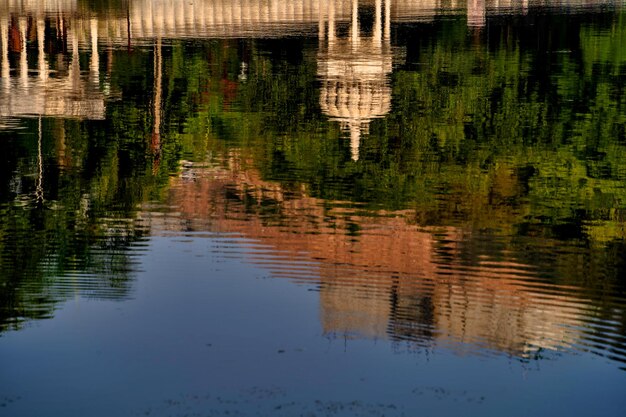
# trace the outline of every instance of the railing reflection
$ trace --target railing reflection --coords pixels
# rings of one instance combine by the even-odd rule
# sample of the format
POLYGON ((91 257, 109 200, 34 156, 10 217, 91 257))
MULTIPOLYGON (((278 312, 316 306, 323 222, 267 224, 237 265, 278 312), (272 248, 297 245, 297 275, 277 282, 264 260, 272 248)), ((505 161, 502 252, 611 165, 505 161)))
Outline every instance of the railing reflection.
MULTIPOLYGON (((192 2, 184 0, 135 0, 118 2, 109 12, 98 17, 98 25, 103 36, 110 40, 151 38, 246 37, 281 37, 291 33, 307 32, 313 34, 321 16, 332 9, 336 22, 348 22, 352 19, 354 7, 352 0, 198 0, 192 2)), ((562 0, 558 1, 532 0, 395 0, 385 7, 390 22, 428 20, 439 14, 452 14, 465 13, 469 27, 483 27, 489 15, 517 13, 526 13, 531 6, 575 9, 614 4, 616 0, 562 0)), ((89 21, 95 14, 84 4, 79 5, 77 0, 8 0, 0 6, 0 16, 11 14, 37 17, 48 16, 63 17, 67 19, 89 21)), ((377 8, 378 0, 361 0, 358 5, 377 8)), ((73 25, 86 29, 89 25, 73 25)))

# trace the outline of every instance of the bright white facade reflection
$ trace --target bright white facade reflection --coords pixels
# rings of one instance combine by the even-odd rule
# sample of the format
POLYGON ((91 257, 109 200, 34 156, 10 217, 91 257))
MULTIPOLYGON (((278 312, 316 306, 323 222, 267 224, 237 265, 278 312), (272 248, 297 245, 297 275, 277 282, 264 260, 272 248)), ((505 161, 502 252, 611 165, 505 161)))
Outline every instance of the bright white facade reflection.
POLYGON ((48 9, 42 8, 35 9, 34 15, 26 15, 0 14, 0 116, 7 117, 40 116, 97 119, 105 119, 105 97, 100 88, 97 20, 93 19, 83 22, 89 25, 90 33, 90 59, 88 68, 81 68, 79 56, 79 40, 76 27, 59 18, 55 27, 48 26, 49 30, 61 31, 67 42, 69 59, 57 62, 56 68, 52 69, 48 61, 49 57, 45 50, 46 34, 46 15, 42 12, 48 9), (28 56, 36 49, 36 64, 29 63, 28 56))
POLYGON ((358 160, 361 133, 368 133, 371 119, 383 117, 391 111, 391 90, 389 78, 392 71, 392 57, 390 41, 390 0, 375 0, 373 29, 371 35, 363 36, 360 29, 358 14, 359 0, 351 0, 352 9, 348 36, 344 38, 337 38, 337 22, 335 6, 330 2, 328 9, 320 11, 319 34, 320 46, 318 56, 318 75, 321 81, 320 104, 323 113, 341 124, 342 129, 349 132, 352 160, 358 160))
MULTIPOLYGON (((109 10, 101 17, 76 0, 5 0, 0 5, 0 117, 43 116, 101 119, 105 116, 106 81, 100 80, 99 47, 145 43, 154 44, 153 39, 176 38, 212 38, 281 37, 292 35, 320 36, 318 75, 321 81, 320 104, 323 112, 332 120, 338 121, 351 138, 352 159, 358 159, 360 136, 368 131, 371 120, 385 116, 391 108, 389 77, 392 69, 390 30, 391 22, 432 20, 438 14, 466 13, 468 28, 480 28, 484 26, 489 15, 503 13, 525 13, 530 5, 543 5, 543 0, 311 0, 129 0, 120 2, 119 10, 109 10), (44 44, 54 32, 67 44, 67 58, 56 62, 53 70, 44 44), (359 10, 364 8, 374 10, 373 29, 366 34, 360 29, 359 10), (88 64, 81 67, 79 52, 90 54, 88 64), (348 26, 348 36, 338 36, 339 29, 348 26), (27 56, 37 53, 36 61, 27 56)), ((611 3, 606 1, 563 0, 549 3, 551 7, 578 7, 611 3)))

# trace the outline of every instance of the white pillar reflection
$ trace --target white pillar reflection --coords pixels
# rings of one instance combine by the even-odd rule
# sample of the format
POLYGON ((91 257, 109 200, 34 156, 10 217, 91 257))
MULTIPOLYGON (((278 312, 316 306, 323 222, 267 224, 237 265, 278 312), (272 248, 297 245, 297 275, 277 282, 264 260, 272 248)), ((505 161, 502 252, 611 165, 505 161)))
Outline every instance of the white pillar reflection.
POLYGON ((358 0, 352 0, 351 19, 351 24, 350 29, 352 45, 354 50, 357 51, 360 38, 360 33, 358 17, 358 0))
POLYGON ((100 65, 98 49, 98 19, 92 18, 90 22, 90 36, 91 52, 89 72, 90 76, 90 82, 97 84, 99 81, 99 67, 100 65))
POLYGON ((379 49, 382 45, 382 0, 375 0, 375 6, 374 19, 373 32, 372 37, 374 45, 379 49))
POLYGON ((2 18, 0 21, 0 46, 2 49, 1 61, 0 66, 0 74, 2 81, 3 89, 8 89, 10 82, 10 73, 9 50, 9 33, 8 20, 2 18))
POLYGON ((37 19, 37 33, 38 55, 38 72, 40 80, 45 83, 48 77, 48 67, 46 58, 45 53, 45 20, 41 17, 37 19))

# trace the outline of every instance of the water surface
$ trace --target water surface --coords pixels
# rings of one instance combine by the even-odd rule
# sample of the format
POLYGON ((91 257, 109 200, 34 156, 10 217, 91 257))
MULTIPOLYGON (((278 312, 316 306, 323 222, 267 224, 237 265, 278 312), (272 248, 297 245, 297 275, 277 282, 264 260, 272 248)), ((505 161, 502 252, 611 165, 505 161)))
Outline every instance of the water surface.
POLYGON ((0 6, 0 360, 0 416, 242 415, 247 416, 483 416, 624 415, 626 404, 626 16, 622 2, 469 2, 220 0, 8 1, 0 6))

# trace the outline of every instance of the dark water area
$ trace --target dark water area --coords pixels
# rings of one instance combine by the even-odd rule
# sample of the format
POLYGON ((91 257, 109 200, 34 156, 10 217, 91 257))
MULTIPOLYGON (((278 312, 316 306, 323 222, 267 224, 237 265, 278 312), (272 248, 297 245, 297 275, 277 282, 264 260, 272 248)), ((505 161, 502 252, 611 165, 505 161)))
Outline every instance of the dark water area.
POLYGON ((493 1, 263 0, 6 0, 0 9, 0 416, 622 416, 626 414, 626 9, 620 1, 497 2, 493 1))

